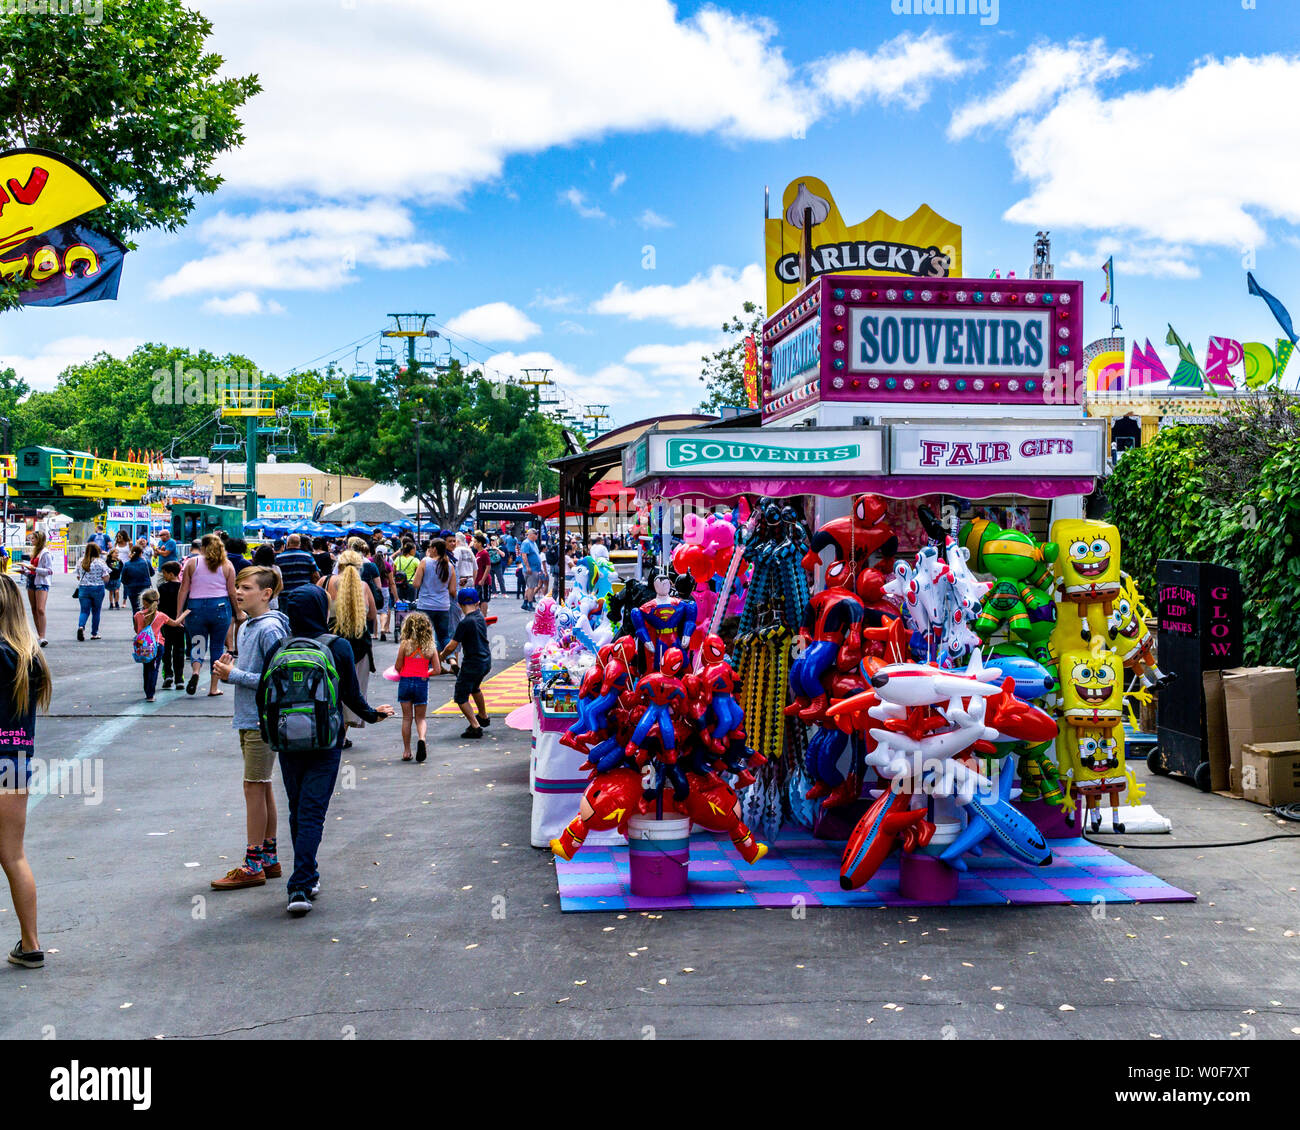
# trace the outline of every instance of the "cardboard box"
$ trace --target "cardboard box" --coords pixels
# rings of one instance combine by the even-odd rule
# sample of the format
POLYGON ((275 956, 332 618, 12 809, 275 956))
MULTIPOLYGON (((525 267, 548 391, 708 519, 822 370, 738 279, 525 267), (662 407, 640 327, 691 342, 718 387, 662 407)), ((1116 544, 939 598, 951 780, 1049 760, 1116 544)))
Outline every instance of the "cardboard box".
POLYGON ((1243 746, 1300 741, 1300 716, 1297 712, 1296 671, 1288 667, 1227 668, 1222 674, 1230 772, 1229 786, 1235 795, 1242 795, 1242 752, 1243 746))
POLYGON ((1229 790, 1231 762, 1229 754, 1227 725, 1222 674, 1221 670, 1211 670, 1202 673, 1207 737, 1207 755, 1211 770, 1211 790, 1217 792, 1229 790))
POLYGON ((1300 740, 1287 742, 1247 744, 1242 751, 1242 796, 1251 802, 1269 806, 1300 803, 1300 740))

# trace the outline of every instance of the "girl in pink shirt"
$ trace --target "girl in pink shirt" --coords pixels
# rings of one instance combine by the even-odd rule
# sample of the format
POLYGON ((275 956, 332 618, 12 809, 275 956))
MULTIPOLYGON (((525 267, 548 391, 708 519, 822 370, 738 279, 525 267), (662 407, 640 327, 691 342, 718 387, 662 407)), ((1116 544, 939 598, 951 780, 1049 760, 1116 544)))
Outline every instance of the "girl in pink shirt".
POLYGON ((142 662, 145 702, 154 702, 158 671, 163 652, 163 628, 167 626, 181 627, 189 613, 189 609, 176 620, 158 610, 160 595, 157 590, 151 588, 140 594, 141 610, 134 615, 134 627, 136 635, 150 627, 158 646, 152 659, 142 662))

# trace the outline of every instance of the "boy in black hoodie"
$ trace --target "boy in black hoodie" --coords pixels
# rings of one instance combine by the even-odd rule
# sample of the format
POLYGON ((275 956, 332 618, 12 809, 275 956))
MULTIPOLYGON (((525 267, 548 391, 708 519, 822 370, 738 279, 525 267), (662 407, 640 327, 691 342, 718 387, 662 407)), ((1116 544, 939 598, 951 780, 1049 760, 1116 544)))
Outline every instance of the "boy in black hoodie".
MULTIPOLYGON (((340 727, 338 742, 334 749, 302 754, 279 753, 279 762, 288 799, 290 827, 294 850, 294 870, 288 882, 288 912, 296 917, 309 912, 320 887, 317 854, 323 833, 324 822, 337 777, 347 727, 340 727)), ((278 610, 288 617, 291 636, 314 638, 327 634, 328 597, 324 590, 309 584, 280 594, 278 610)), ((393 716, 391 704, 372 708, 362 696, 356 677, 353 652, 349 641, 334 636, 328 644, 339 678, 340 701, 369 724, 393 716)))

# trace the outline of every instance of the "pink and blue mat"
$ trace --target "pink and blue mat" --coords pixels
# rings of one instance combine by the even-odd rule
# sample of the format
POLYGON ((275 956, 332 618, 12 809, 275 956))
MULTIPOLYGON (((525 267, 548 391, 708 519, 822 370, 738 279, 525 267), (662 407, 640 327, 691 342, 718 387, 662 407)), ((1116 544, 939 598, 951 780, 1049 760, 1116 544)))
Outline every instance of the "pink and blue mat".
MULTIPOLYGON (((933 904, 905 899, 899 893, 898 854, 893 855, 867 885, 853 892, 840 889, 839 868, 843 844, 817 840, 800 828, 783 828, 767 856, 752 867, 744 863, 726 836, 692 835, 687 895, 680 897, 643 898, 630 892, 627 847, 586 847, 571 861, 555 860, 562 910, 569 912, 810 906, 841 907, 920 906, 933 904)), ((1111 903, 1134 903, 1195 901, 1195 897, 1083 838, 1052 840, 1053 862, 1045 867, 1028 866, 988 846, 983 857, 966 856, 969 870, 960 876, 957 897, 943 906, 1088 904, 1100 897, 1111 903)))

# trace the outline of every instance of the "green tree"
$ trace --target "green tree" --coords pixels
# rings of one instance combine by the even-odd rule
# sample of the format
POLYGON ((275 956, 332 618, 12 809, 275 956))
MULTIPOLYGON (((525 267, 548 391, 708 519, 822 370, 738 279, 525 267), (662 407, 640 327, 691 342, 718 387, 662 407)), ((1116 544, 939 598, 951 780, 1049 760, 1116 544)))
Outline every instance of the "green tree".
POLYGON ((478 370, 466 370, 455 360, 432 382, 428 371, 392 372, 371 383, 350 382, 348 395, 339 401, 337 432, 328 445, 333 457, 356 472, 378 481, 397 482, 409 495, 419 491, 423 509, 440 525, 455 528, 466 518, 480 485, 485 489, 525 489, 536 482, 545 460, 563 453, 559 426, 533 410, 531 390, 521 386, 487 381, 478 370), (419 475, 416 464, 417 430, 419 434, 419 475))
POLYGON ((178 445, 177 454, 206 454, 212 433, 205 425, 217 410, 209 395, 221 374, 240 373, 250 376, 256 371, 252 360, 232 353, 221 358, 205 350, 196 351, 152 343, 139 346, 125 359, 102 353, 62 371, 53 390, 32 393, 16 408, 16 445, 38 444, 110 455, 116 449, 122 456, 130 449, 170 451, 173 439, 192 432, 190 443, 178 445), (182 375, 178 397, 175 376, 182 375))
MULTIPOLYGON (((92 224, 134 248, 129 236, 149 229, 176 230, 185 224, 198 195, 213 193, 223 180, 210 171, 216 156, 244 142, 237 110, 261 88, 256 76, 217 78, 223 58, 203 50, 212 23, 179 0, 103 0, 103 22, 90 23, 79 13, 34 17, 21 12, 0 15, 0 149, 31 146, 49 149, 81 164, 101 182, 112 199, 92 214, 92 224)), ((0 310, 16 307, 21 285, 0 282, 0 310)))
POLYGON ((721 349, 701 358, 703 369, 699 379, 706 384, 707 395, 700 405, 700 412, 718 414, 724 406, 747 406, 748 400, 744 383, 745 337, 753 335, 757 343, 761 343, 761 332, 764 313, 754 302, 744 302, 742 312, 723 324, 722 331, 731 338, 721 349))

